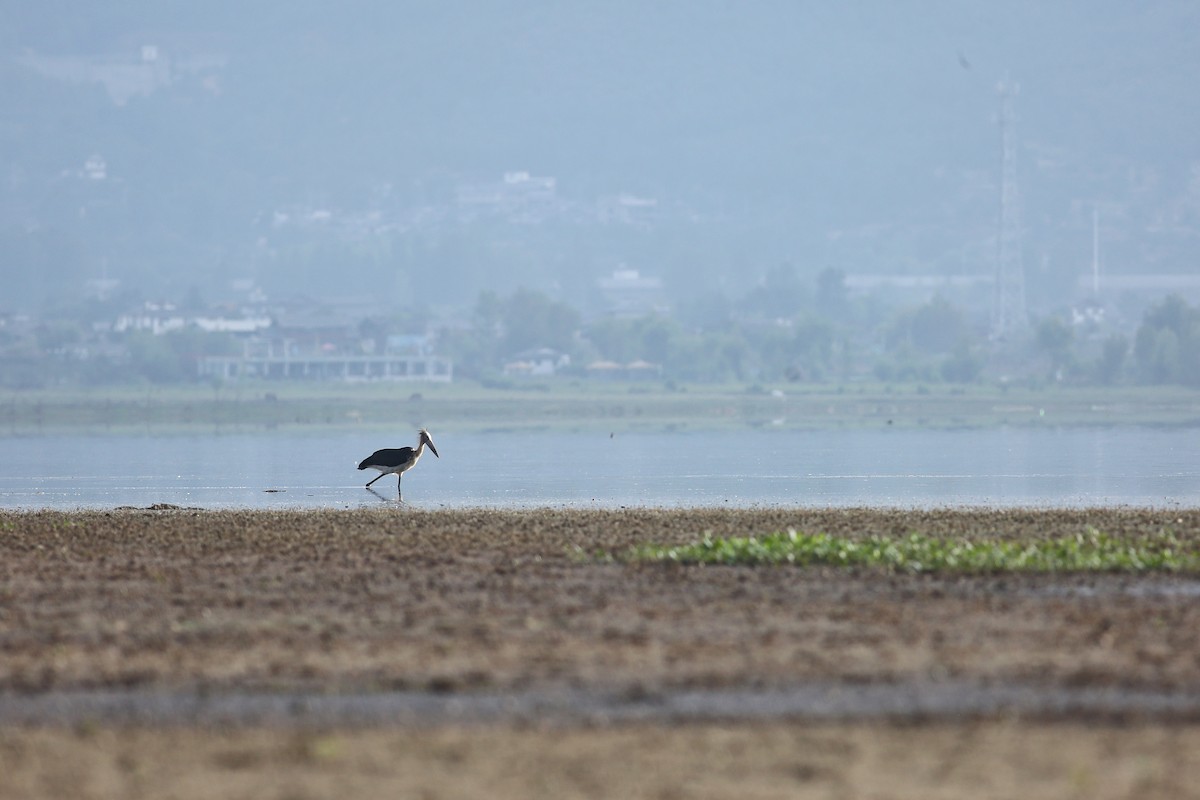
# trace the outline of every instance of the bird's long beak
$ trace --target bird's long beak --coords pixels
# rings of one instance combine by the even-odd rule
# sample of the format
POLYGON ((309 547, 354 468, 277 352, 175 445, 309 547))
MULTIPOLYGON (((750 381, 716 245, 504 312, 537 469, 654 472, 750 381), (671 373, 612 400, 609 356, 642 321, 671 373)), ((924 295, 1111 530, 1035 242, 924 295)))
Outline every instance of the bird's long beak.
POLYGON ((433 454, 440 459, 438 452, 432 441, 433 440, 426 435, 425 441, 428 446, 433 454))

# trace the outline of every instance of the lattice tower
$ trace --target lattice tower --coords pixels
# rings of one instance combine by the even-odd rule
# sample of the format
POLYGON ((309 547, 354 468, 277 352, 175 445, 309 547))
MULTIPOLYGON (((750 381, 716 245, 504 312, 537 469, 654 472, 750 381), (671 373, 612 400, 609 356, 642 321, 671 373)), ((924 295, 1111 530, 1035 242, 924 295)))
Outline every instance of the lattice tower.
POLYGON ((1025 275, 1023 266, 1019 198, 1017 175, 1017 152, 1015 99, 1020 87, 1006 78, 998 84, 1002 149, 999 229, 998 234, 992 324, 992 338, 1004 339, 1025 328, 1028 323, 1025 292, 1025 275))

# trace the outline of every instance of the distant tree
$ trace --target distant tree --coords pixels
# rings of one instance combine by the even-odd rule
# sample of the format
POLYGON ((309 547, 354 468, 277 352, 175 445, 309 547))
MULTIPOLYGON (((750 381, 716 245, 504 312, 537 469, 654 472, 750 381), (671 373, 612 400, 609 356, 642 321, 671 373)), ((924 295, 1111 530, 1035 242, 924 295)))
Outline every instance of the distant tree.
POLYGON ((197 363, 203 356, 234 355, 240 350, 239 345, 231 335, 206 333, 195 326, 161 335, 154 335, 147 332, 136 332, 128 335, 125 340, 129 355, 129 370, 131 375, 156 383, 191 382, 199 379, 197 363))
POLYGON ((573 344, 574 336, 580 325, 579 311, 564 303, 552 300, 540 292, 523 288, 517 290, 504 304, 503 317, 505 350, 510 353, 537 347, 547 347, 562 351, 569 351, 573 344))
POLYGON ((715 373, 713 377, 717 380, 746 380, 748 376, 747 368, 750 357, 750 349, 744 337, 733 334, 711 334, 705 337, 705 347, 714 357, 715 373))
POLYGON ((935 381, 938 377, 938 371, 936 366, 928 356, 924 356, 916 351, 909 344, 904 344, 890 353, 887 359, 877 362, 873 369, 875 377, 883 381, 935 381))
POLYGON ((602 358, 622 362, 632 360, 638 356, 639 343, 634 333, 632 320, 612 317, 606 317, 597 320, 587 327, 585 335, 602 358))
POLYGON ((1150 383, 1175 383, 1192 386, 1200 386, 1200 311, 1190 306, 1180 296, 1172 295, 1146 311, 1135 338, 1134 351, 1140 380, 1150 383))
POLYGON ((503 362, 517 352, 543 346, 569 353, 575 346, 575 335, 579 327, 579 313, 571 306, 551 299, 537 291, 521 289, 506 298, 491 290, 479 292, 472 315, 472 327, 468 330, 446 330, 439 333, 439 349, 455 360, 456 373, 465 377, 480 378, 498 372, 503 362))
POLYGON ((598 320, 588 327, 586 335, 603 358, 624 362, 641 359, 655 363, 662 364, 672 357, 672 348, 677 339, 683 335, 677 323, 660 315, 649 315, 644 317, 632 319, 606 318, 598 320))
POLYGON ((39 348, 44 352, 53 352, 80 341, 82 334, 78 324, 72 321, 64 320, 57 320, 40 323, 35 330, 34 334, 39 348))
POLYGON ((743 336, 736 332, 721 332, 689 337, 676 342, 671 355, 663 371, 670 378, 708 382, 723 382, 745 380, 751 360, 751 349, 743 336))
POLYGON ((419 306, 408 306, 395 310, 391 315, 389 321, 390 328, 392 332, 403 334, 422 334, 428 330, 431 320, 431 315, 427 306, 421 305, 419 306))
POLYGON ((963 312, 940 296, 936 296, 928 303, 901 313, 893 320, 886 334, 886 339, 889 349, 898 350, 908 347, 924 353, 949 353, 962 341, 969 338, 970 330, 963 312))
POLYGON ((756 380, 777 380, 797 373, 793 367, 796 361, 795 332, 791 326, 774 324, 766 326, 757 326, 744 332, 755 359, 756 380))
POLYGON ((788 319, 796 315, 805 304, 805 289, 792 264, 783 263, 769 269, 759 285, 751 289, 742 300, 743 307, 752 314, 772 318, 788 319))
POLYGON ((136 375, 155 383, 166 383, 180 381, 185 377, 183 366, 165 336, 156 336, 147 332, 139 332, 130 335, 126 341, 130 357, 130 364, 136 375))
POLYGON ((1124 368, 1129 349, 1129 340, 1119 332, 1109 336, 1103 343, 1101 354, 1095 365, 1095 373, 1097 381, 1106 385, 1114 384, 1119 380, 1124 368))
POLYGON ((977 380, 984 367, 984 360, 976 353, 972 349, 964 339, 956 347, 954 352, 942 362, 940 369, 941 376, 945 381, 953 383, 970 383, 977 380))
POLYGON ((389 331, 389 327, 385 321, 376 317, 367 317, 360 321, 358 327, 358 334, 360 339, 372 342, 378 353, 383 351, 389 331))
POLYGON ((796 322, 791 343, 791 350, 787 375, 791 376, 800 375, 809 379, 821 377, 831 365, 834 345, 834 326, 822 316, 809 316, 796 322))
POLYGON ((491 290, 480 291, 477 298, 473 314, 473 322, 476 329, 491 337, 501 335, 505 311, 505 303, 496 292, 491 290))
POLYGON ((678 317, 684 324, 698 329, 717 330, 727 328, 733 316, 732 311, 733 305, 726 292, 710 291, 687 300, 678 307, 678 317))
POLYGON ((500 359, 497 342, 494 337, 489 337, 479 329, 460 329, 450 328, 439 332, 439 351, 453 359, 455 374, 460 377, 479 379, 498 369, 500 359))
POLYGON ((1152 384, 1182 383, 1182 372, 1180 338, 1176 331, 1168 328, 1146 329, 1146 334, 1138 336, 1138 358, 1139 370, 1144 380, 1152 384))
POLYGON ((1049 357, 1051 373, 1056 376, 1060 375, 1062 370, 1069 366, 1072 361, 1072 347, 1074 340, 1074 332, 1068 324, 1058 317, 1046 317, 1038 323, 1035 333, 1035 343, 1038 349, 1049 357))
POLYGON ((817 277, 817 290, 816 299, 818 311, 826 316, 835 317, 842 315, 848 306, 845 271, 836 268, 828 267, 820 272, 817 277))

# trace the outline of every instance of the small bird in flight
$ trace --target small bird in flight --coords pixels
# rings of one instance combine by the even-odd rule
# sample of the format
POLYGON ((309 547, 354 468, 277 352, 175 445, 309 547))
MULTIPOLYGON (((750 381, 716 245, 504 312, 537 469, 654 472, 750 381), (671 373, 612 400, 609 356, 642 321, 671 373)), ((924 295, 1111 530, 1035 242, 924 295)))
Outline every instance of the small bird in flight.
POLYGON ((359 463, 358 470, 375 469, 381 473, 366 484, 366 488, 370 488, 373 483, 387 474, 397 474, 398 478, 397 486, 398 494, 402 494, 401 483, 403 473, 415 466, 426 446, 440 459, 438 452, 427 430, 421 428, 418 432, 418 444, 416 448, 409 447, 382 449, 376 451, 359 463))

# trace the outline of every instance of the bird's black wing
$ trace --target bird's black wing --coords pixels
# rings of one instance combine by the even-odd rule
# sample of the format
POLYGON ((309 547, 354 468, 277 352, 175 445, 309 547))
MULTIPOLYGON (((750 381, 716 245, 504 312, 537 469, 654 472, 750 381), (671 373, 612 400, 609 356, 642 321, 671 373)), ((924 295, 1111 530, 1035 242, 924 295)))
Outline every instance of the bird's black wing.
POLYGON ((378 450, 358 464, 359 471, 373 466, 396 467, 411 459, 413 452, 413 448, 409 447, 378 450))

